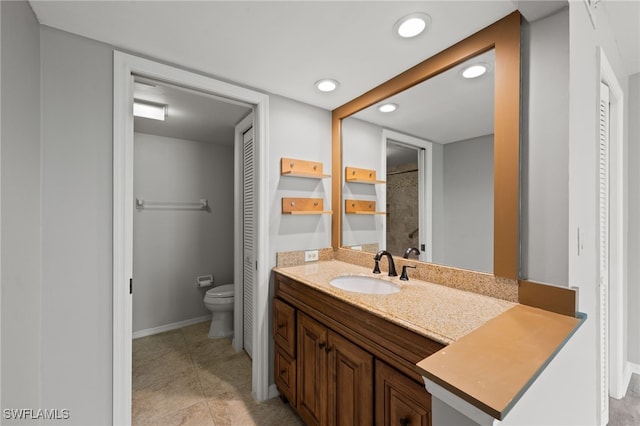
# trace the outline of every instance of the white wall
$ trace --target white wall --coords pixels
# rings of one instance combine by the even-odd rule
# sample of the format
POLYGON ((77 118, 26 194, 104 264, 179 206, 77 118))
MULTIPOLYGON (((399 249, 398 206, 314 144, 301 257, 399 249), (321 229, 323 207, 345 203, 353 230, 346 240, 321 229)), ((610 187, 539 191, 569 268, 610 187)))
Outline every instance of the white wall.
POLYGON ((234 216, 233 205, 234 157, 232 141, 227 145, 191 141, 138 133, 134 134, 134 197, 152 201, 172 201, 197 202, 202 198, 209 199, 210 211, 195 210, 136 210, 134 217, 133 275, 134 279, 133 314, 133 332, 196 318, 209 314, 203 303, 204 293, 210 288, 196 288, 196 276, 213 274, 216 286, 233 283, 233 230, 234 216))
POLYGON ((568 198, 569 185, 568 181, 569 89, 569 10, 565 8, 557 13, 524 26, 523 43, 523 96, 527 101, 523 102, 522 155, 522 175, 521 276, 530 280, 567 286, 568 280, 568 242, 565 237, 568 233, 568 198))
POLYGON ((493 272, 493 232, 494 226, 493 191, 494 187, 493 170, 494 163, 493 134, 447 144, 443 148, 443 220, 440 225, 434 221, 433 228, 441 226, 444 230, 442 243, 443 249, 441 258, 434 250, 434 262, 466 269, 488 272, 493 272))
POLYGON ((585 333, 583 344, 583 356, 575 359, 575 367, 584 372, 575 383, 575 388, 580 390, 584 409, 588 412, 593 424, 598 423, 599 390, 598 383, 598 287, 598 268, 597 177, 597 98, 599 75, 596 57, 597 46, 604 49, 621 83, 626 80, 622 72, 621 62, 609 24, 602 7, 595 10, 598 27, 594 31, 584 2, 570 2, 569 19, 570 40, 569 93, 569 230, 568 238, 569 268, 569 285, 579 287, 579 310, 587 314, 588 318, 583 326, 585 333), (579 254, 576 248, 576 229, 582 230, 584 246, 579 254))
POLYGON ((2 271, 1 280, 2 348, 1 361, 2 381, 1 386, 2 408, 40 408, 40 392, 41 370, 40 358, 41 314, 40 304, 41 292, 41 235, 40 220, 42 212, 40 116, 40 44, 38 23, 27 1, 0 2, 1 26, 1 109, 2 113, 1 146, 1 257, 2 271))
POLYGON ((43 171, 42 312, 42 407, 63 407, 70 410, 70 418, 66 424, 111 424, 112 376, 112 106, 112 49, 106 45, 46 27, 41 27, 43 171))
POLYGON ((628 258, 629 262, 628 279, 629 286, 628 290, 627 307, 629 328, 628 333, 628 353, 629 361, 640 365, 640 306, 640 192, 640 144, 640 72, 629 77, 628 106, 628 113, 627 117, 629 125, 628 163, 629 201, 628 258))

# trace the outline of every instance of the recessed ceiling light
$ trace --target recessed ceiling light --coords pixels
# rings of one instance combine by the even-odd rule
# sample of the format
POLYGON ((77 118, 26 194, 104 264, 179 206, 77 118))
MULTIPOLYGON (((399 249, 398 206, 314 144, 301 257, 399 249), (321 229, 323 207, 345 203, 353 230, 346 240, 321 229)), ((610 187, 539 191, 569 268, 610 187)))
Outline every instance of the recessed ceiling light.
POLYGON ((398 107, 398 105, 393 103, 386 103, 379 106, 378 105, 378 109, 381 113, 382 112, 386 113, 395 111, 398 107))
POLYGON ((427 30, 431 23, 431 16, 422 12, 416 12, 403 17, 394 24, 394 33, 397 33, 400 37, 407 38, 415 37, 427 30))
POLYGON ((331 92, 335 90, 338 86, 339 84, 336 80, 330 79, 324 79, 316 82, 315 85, 317 89, 323 92, 331 92))
POLYGON ((484 64, 474 64, 465 68, 462 72, 462 76, 465 78, 469 79, 478 77, 486 73, 488 69, 488 66, 484 64))
POLYGON ((163 104, 140 100, 138 99, 134 99, 133 110, 133 115, 136 117, 140 117, 164 121, 167 115, 167 105, 163 104))

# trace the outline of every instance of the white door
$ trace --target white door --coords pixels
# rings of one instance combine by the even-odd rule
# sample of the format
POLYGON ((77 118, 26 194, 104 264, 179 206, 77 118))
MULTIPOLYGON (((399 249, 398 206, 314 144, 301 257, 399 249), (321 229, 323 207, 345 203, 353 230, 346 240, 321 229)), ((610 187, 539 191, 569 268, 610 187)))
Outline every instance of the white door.
POLYGON ((252 338, 254 283, 254 278, 256 266, 254 240, 255 236, 255 168, 253 128, 249 128, 243 135, 243 228, 243 278, 242 282, 243 288, 243 346, 248 355, 252 358, 252 338))
POLYGON ((610 163, 609 120, 610 116, 609 97, 609 88, 601 82, 599 114, 599 260, 599 318, 600 350, 600 381, 601 385, 600 394, 601 424, 607 424, 609 419, 609 281, 609 230, 610 226, 609 217, 610 175, 610 163))

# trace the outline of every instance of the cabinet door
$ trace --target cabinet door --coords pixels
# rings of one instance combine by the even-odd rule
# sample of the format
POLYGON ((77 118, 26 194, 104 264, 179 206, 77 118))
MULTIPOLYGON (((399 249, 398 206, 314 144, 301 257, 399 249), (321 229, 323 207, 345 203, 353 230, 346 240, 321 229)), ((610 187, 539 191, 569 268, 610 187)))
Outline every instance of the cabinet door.
POLYGON ((280 393, 290 402, 292 406, 296 407, 296 360, 290 357, 279 345, 275 345, 274 366, 274 381, 280 393))
POLYGON ((326 347, 327 341, 327 329, 319 323, 298 311, 297 342, 298 346, 297 357, 297 369, 298 375, 297 398, 299 414, 307 425, 326 425, 327 363, 326 347))
POLYGON ((376 383, 376 424, 387 426, 431 426, 431 397, 424 387, 381 361, 376 360, 376 383))
POLYGON ((373 425, 373 356, 367 352, 334 332, 328 331, 328 344, 326 348, 328 353, 328 424, 345 426, 360 425, 373 425))
POLYGON ((273 301, 273 310, 274 314, 273 319, 273 328, 274 342, 287 352, 288 356, 295 358, 295 336, 296 332, 295 321, 295 309, 285 302, 276 298, 273 301))

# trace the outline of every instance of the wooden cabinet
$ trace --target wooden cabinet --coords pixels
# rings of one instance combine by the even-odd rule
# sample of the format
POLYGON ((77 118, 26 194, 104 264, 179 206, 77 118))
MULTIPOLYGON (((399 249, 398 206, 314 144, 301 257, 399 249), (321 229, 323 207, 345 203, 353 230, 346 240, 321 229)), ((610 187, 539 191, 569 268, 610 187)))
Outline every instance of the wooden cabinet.
POLYGON ((383 426, 399 425, 404 426, 431 426, 431 399, 425 388, 381 361, 376 361, 376 425, 383 426))
POLYGON ((334 332, 329 331, 328 338, 328 425, 372 425, 374 412, 373 407, 373 373, 374 359, 371 354, 334 332))
POLYGON ((307 425, 348 425, 373 424, 373 356, 356 345, 302 313, 298 313, 298 412, 307 425))
POLYGON ((307 425, 323 425, 327 423, 325 417, 327 401, 326 395, 327 391, 327 358, 325 352, 328 330, 324 327, 300 312, 298 318, 298 365, 297 369, 298 379, 298 412, 307 425))
POLYGON ((275 345, 274 362, 274 381, 282 396, 286 399, 294 406, 296 405, 297 387, 296 344, 296 312, 294 308, 288 304, 278 299, 274 299, 273 306, 273 333, 275 345))
POLYGON ((279 391, 292 405, 307 425, 431 425, 431 397, 424 387, 421 376, 416 372, 415 363, 442 348, 440 344, 289 278, 276 274, 276 286, 274 303, 275 381, 279 391))

